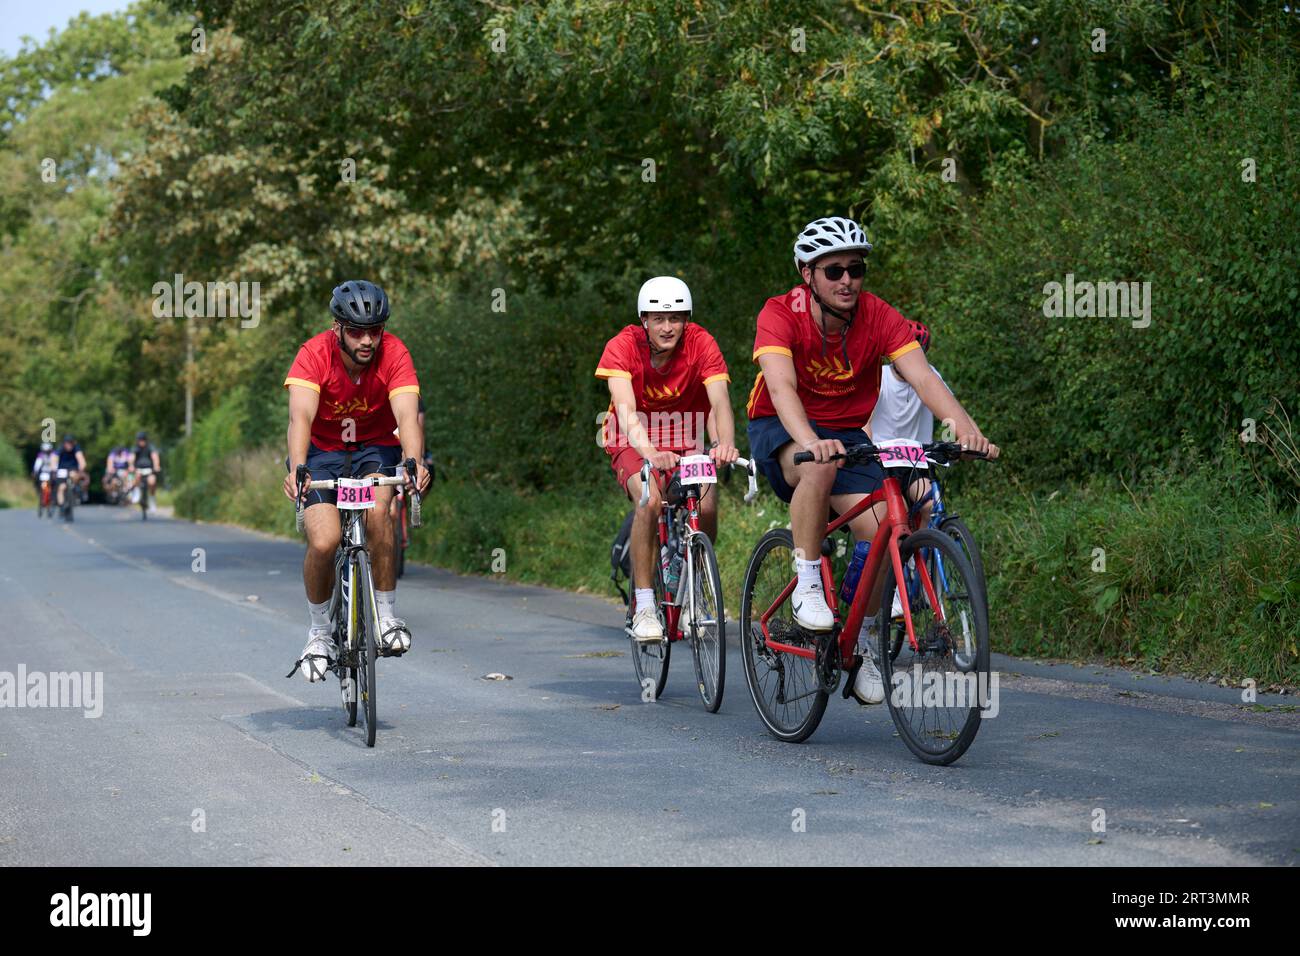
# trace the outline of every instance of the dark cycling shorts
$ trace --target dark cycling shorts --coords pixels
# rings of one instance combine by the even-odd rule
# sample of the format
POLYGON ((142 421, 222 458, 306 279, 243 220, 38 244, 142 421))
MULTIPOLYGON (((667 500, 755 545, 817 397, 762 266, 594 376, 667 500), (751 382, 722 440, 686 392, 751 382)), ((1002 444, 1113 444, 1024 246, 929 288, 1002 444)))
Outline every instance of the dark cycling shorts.
MULTIPOLYGON (((793 440, 782 425, 778 416, 767 416, 751 420, 748 427, 750 451, 759 472, 765 476, 776 495, 787 504, 791 501, 794 489, 786 482, 776 455, 783 445, 793 440)), ((869 494, 881 487, 885 472, 879 463, 874 461, 866 464, 849 466, 839 469, 831 491, 832 495, 847 494, 869 494)), ((822 427, 814 421, 809 422, 820 439, 839 439, 846 447, 869 441, 868 435, 860 429, 834 429, 822 427)))
MULTIPOLYGON (((311 443, 308 451, 306 463, 312 480, 325 480, 343 477, 362 477, 378 472, 383 468, 390 468, 402 462, 402 450, 400 445, 375 445, 359 447, 351 452, 351 473, 345 476, 342 472, 346 451, 324 451, 311 443)), ((336 504, 337 497, 334 491, 315 490, 307 493, 306 506, 322 503, 336 504)), ((391 476, 392 470, 383 473, 391 476)))

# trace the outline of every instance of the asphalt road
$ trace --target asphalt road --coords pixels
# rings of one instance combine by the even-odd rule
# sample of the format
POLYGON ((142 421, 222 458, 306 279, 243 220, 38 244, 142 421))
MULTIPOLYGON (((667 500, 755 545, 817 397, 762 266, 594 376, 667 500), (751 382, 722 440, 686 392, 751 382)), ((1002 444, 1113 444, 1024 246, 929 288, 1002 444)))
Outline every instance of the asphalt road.
POLYGON ((676 653, 664 699, 642 704, 621 630, 621 608, 594 598, 411 567, 398 590, 398 608, 415 635, 411 654, 379 663, 379 739, 373 750, 345 723, 336 684, 284 678, 304 643, 307 617, 300 575, 302 544, 223 526, 139 519, 136 512, 86 506, 71 525, 36 518, 33 510, 0 511, 0 673, 103 672, 102 716, 87 719, 83 709, 0 707, 0 865, 441 864, 861 864, 1296 865, 1300 860, 1300 717, 1292 697, 1259 696, 1264 712, 1241 704, 1240 691, 1096 667, 1050 666, 996 657, 1002 706, 961 760, 946 769, 922 765, 895 735, 886 709, 833 699, 818 733, 803 745, 782 744, 764 733, 745 688, 739 653, 732 647, 723 710, 709 716, 698 703, 689 653, 676 653), (204 548, 206 571, 193 571, 194 548, 204 548))

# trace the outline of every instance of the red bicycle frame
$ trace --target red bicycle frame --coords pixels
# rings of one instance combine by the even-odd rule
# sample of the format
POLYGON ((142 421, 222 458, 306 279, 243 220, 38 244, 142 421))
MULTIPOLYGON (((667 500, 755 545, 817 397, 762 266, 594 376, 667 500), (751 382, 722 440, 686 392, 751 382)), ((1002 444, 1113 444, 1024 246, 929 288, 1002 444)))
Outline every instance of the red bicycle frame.
MULTIPOLYGON (((660 561, 663 550, 669 544, 669 515, 674 508, 686 507, 686 525, 690 533, 700 533, 699 520, 699 497, 696 485, 685 485, 683 489, 684 501, 674 506, 668 502, 663 486, 660 493, 664 493, 664 498, 657 520, 659 551, 656 556, 656 561, 660 561)), ((666 568, 661 568, 662 572, 665 576, 665 633, 669 642, 681 641, 684 637, 679 628, 681 606, 673 603, 676 598, 676 592, 667 591, 666 568)), ((667 484, 671 485, 671 476, 667 484)), ((673 555, 669 555, 670 563, 673 555)), ((675 469, 673 475, 678 474, 675 469)))
MULTIPOLYGON (((887 475, 880 488, 828 524, 824 537, 827 537, 871 507, 883 501, 888 511, 871 543, 866 563, 838 639, 841 661, 849 661, 854 656, 858 634, 865 615, 868 595, 875 587, 886 552, 891 560, 896 582, 905 581, 898 543, 914 529, 908 519, 908 509, 897 479, 887 475)), ((813 648, 800 647, 773 640, 769 630, 769 621, 794 590, 798 579, 794 576, 774 602, 759 618, 767 648, 815 660, 816 652, 813 648)), ((821 572, 824 591, 830 610, 838 616, 838 592, 832 577, 830 559, 823 554, 821 561, 821 572)), ((917 560, 916 569, 930 606, 942 622, 944 614, 925 563, 917 560)), ((903 611, 909 643, 913 650, 920 650, 914 632, 907 587, 899 587, 898 592, 903 611)))

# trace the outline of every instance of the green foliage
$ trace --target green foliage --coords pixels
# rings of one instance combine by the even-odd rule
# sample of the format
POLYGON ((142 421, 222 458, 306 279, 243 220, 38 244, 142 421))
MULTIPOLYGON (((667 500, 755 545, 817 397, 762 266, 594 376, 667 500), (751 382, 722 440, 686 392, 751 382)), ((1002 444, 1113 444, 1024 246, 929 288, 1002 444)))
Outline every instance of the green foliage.
MULTIPOLYGON (((936 343, 932 358, 988 434, 1008 451, 1008 465, 1032 485, 1070 476, 1122 473, 1133 481, 1146 470, 1183 457, 1185 435, 1196 450, 1212 451, 1243 429, 1243 418, 1263 420, 1276 399, 1294 416, 1300 388, 1300 273, 1300 231, 1295 218, 1295 197, 1300 194, 1300 147, 1285 131, 1300 122, 1294 67, 1261 68, 1220 94, 1170 114, 1146 110, 1131 141, 1096 146, 994 187, 957 226, 954 241, 894 280, 901 308, 934 327, 936 343), (1045 283, 1066 283, 1068 274, 1078 281, 1150 282, 1150 327, 1137 329, 1128 318, 1045 317, 1045 283), (1254 159, 1257 182, 1243 182, 1245 158, 1254 159)), ((1259 465, 1272 481, 1280 478, 1263 445, 1255 445, 1259 465)))
POLYGON ((963 509, 983 544, 996 650, 1019 655, 1106 659, 1155 667, 1294 685, 1300 682, 1300 510, 1274 510, 1261 495, 1240 493, 1245 465, 1238 458, 1235 472, 1208 465, 1195 467, 1191 475, 1162 474, 1158 483, 1130 493, 1096 481, 1065 494, 1026 494, 1000 500, 986 499, 963 509))
POLYGON ((24 463, 21 454, 10 442, 6 437, 0 434, 0 478, 22 477, 28 473, 28 463, 24 463))

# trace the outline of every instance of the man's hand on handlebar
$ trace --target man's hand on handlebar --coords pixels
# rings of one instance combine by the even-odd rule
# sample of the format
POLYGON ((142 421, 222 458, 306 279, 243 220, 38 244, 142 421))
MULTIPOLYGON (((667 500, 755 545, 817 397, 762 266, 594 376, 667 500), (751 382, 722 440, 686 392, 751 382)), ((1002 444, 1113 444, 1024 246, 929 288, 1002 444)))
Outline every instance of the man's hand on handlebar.
POLYGON ((739 457, 738 449, 734 445, 721 442, 709 450, 709 454, 712 458, 718 467, 734 464, 739 457))
POLYGON ((653 451, 650 455, 645 456, 650 463, 652 468, 658 470, 669 471, 677 466, 680 456, 676 453, 669 451, 653 451))
POLYGON ((997 459, 1000 449, 977 431, 958 435, 957 441, 966 453, 972 457, 982 456, 990 460, 997 459))
MULTIPOLYGON (((296 503, 298 499, 298 485, 295 468, 290 468, 284 480, 282 487, 287 498, 296 503)), ((310 480, 309 473, 306 480, 310 480)))
POLYGON ((841 441, 834 439, 819 439, 801 446, 804 450, 812 455, 815 462, 824 463, 831 461, 833 455, 844 455, 845 447, 841 441))
MULTIPOLYGON (((421 495, 426 493, 431 482, 431 476, 424 462, 421 461, 416 463, 416 472, 415 483, 421 495)), ((408 486, 411 482, 411 477, 408 471, 408 486)))

